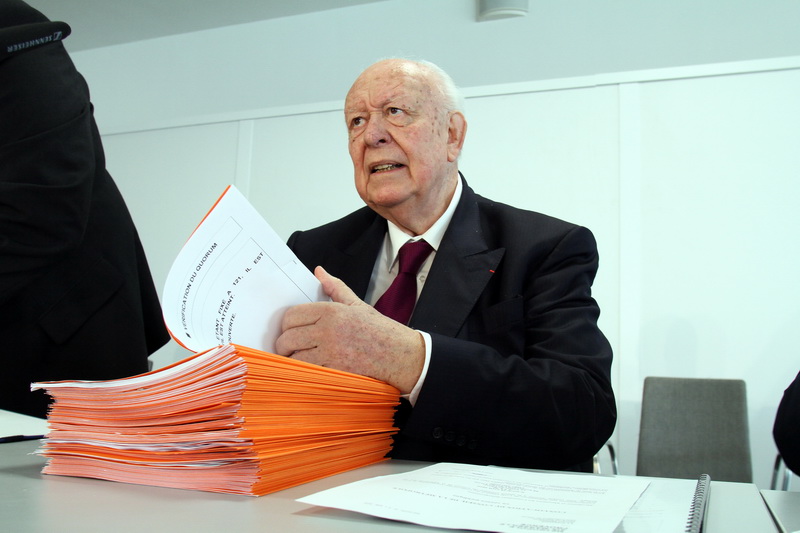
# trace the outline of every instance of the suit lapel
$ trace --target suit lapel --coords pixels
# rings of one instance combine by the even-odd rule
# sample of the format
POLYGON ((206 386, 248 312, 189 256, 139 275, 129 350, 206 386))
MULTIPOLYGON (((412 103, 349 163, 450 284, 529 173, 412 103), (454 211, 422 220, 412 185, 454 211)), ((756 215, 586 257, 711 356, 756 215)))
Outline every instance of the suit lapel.
POLYGON ((338 277, 354 291, 358 297, 363 299, 366 293, 379 249, 383 242, 386 229, 386 221, 376 214, 372 222, 355 242, 343 250, 337 250, 328 257, 326 269, 332 274, 338 277))
POLYGON ((505 248, 489 249, 482 232, 476 195, 465 181, 461 199, 443 239, 435 258, 409 325, 420 330, 456 337, 504 254, 505 248))

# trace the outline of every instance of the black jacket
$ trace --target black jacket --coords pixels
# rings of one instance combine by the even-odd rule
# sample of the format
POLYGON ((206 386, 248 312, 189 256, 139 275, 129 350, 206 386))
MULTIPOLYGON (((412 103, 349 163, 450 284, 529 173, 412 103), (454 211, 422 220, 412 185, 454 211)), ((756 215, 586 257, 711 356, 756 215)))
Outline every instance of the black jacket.
MULTIPOLYGON (((465 184, 462 196, 430 270, 409 325, 432 334, 432 356, 426 380, 414 409, 405 401, 396 417, 400 428, 392 454, 394 458, 553 469, 583 469, 610 436, 616 423, 616 408, 610 380, 612 349, 597 326, 599 310, 590 290, 598 265, 595 241, 589 230, 547 216, 503 205, 481 197, 465 184)), ((294 233, 288 243, 308 269, 320 264, 363 298, 386 230, 386 221, 366 207, 339 220, 313 230, 294 233)))

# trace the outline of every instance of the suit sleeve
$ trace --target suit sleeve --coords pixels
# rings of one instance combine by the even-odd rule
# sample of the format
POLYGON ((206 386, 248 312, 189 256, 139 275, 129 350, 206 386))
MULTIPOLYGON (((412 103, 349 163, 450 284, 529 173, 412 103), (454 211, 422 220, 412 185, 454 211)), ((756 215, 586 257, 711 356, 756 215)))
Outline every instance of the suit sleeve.
POLYGON ((430 367, 418 400, 402 431, 407 436, 447 450, 446 454, 465 462, 557 469, 567 469, 589 460, 611 435, 616 421, 616 409, 610 381, 611 351, 609 343, 597 326, 599 308, 591 296, 591 287, 598 265, 596 245, 590 231, 574 226, 541 258, 533 258, 511 275, 521 277, 522 294, 494 307, 505 307, 504 314, 518 317, 522 349, 515 353, 502 353, 470 332, 456 339, 434 334, 430 367))
POLYGON ((777 411, 773 429, 773 434, 776 445, 787 467, 800 476, 800 373, 785 391, 777 411))

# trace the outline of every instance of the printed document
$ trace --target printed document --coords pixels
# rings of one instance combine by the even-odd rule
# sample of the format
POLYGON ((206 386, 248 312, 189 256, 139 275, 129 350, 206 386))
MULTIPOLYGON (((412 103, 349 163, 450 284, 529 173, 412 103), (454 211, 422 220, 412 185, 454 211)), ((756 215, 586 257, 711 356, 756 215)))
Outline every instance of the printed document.
POLYGON ((162 299, 162 306, 166 325, 177 342, 196 353, 223 344, 232 343, 274 353, 274 342, 279 334, 283 313, 291 306, 325 299, 320 284, 236 187, 230 186, 196 229, 178 255, 167 277, 162 299))
POLYGON ((632 477, 609 477, 548 472, 534 472, 515 469, 447 463, 440 463, 413 471, 363 480, 319 492, 297 500, 303 503, 353 511, 389 519, 442 528, 498 532, 545 531, 568 533, 612 533, 649 484, 648 479, 632 477))

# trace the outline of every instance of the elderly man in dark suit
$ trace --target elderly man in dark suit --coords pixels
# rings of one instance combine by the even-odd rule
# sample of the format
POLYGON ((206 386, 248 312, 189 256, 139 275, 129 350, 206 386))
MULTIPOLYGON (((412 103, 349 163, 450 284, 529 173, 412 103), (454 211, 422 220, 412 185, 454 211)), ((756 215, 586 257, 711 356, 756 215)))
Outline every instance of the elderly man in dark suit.
POLYGON ((123 200, 106 168, 101 140, 94 121, 86 83, 74 67, 60 41, 71 31, 64 22, 52 22, 20 0, 0 0, 0 317, 0 408, 44 418, 49 403, 42 391, 30 392, 31 381, 73 379, 113 379, 148 371, 148 356, 168 340, 153 282, 137 232, 123 200))
POLYGON ((457 168, 467 126, 456 88, 448 76, 432 63, 392 59, 373 64, 358 77, 345 99, 345 115, 356 188, 367 206, 337 221, 290 236, 289 245, 307 266, 313 269, 332 301, 300 305, 286 312, 275 350, 284 355, 381 379, 397 387, 405 396, 396 418, 399 430, 392 453, 393 458, 554 469, 587 470, 591 459, 611 435, 617 416, 610 378, 612 350, 597 325, 599 310, 590 290, 598 265, 596 245, 590 230, 557 219, 494 202, 475 194, 457 168), (405 316, 394 314, 383 301, 410 278, 414 295, 405 316), (425 241, 418 265, 401 268, 406 241, 425 241))

